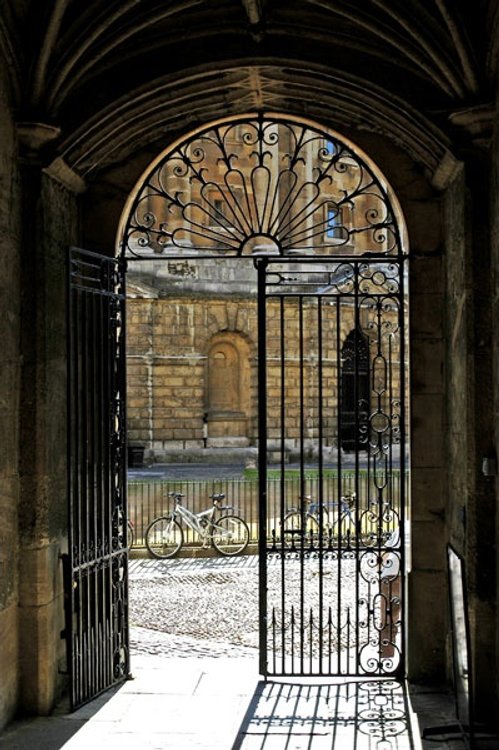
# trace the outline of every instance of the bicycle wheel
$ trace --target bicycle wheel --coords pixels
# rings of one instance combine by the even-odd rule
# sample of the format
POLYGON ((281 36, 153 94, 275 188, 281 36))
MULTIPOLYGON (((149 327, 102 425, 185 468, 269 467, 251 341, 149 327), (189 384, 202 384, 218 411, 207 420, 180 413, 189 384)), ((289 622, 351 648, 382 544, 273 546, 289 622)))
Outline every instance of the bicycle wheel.
POLYGON ((361 522, 356 520, 356 516, 351 513, 344 513, 335 523, 333 527, 333 534, 332 539, 334 547, 340 547, 349 550, 359 547, 372 546, 372 535, 363 531, 361 522))
POLYGON ((128 551, 130 551, 133 545, 134 539, 134 532, 133 525, 130 520, 127 523, 127 547, 128 551))
POLYGON ((285 549, 297 551, 301 550, 301 539, 304 538, 304 549, 318 546, 319 534, 319 523, 316 517, 307 513, 304 518, 305 524, 305 528, 302 527, 302 517, 300 512, 296 511, 292 511, 286 515, 284 519, 283 532, 284 545, 285 549))
POLYGON ((245 521, 238 516, 228 515, 220 518, 212 525, 212 542, 217 551, 226 556, 236 555, 244 551, 249 542, 249 529, 245 521))
POLYGON ((147 550, 155 557, 164 559, 174 556, 183 544, 183 533, 182 529, 177 521, 170 517, 160 517, 152 521, 153 522, 147 527, 145 538, 147 550))

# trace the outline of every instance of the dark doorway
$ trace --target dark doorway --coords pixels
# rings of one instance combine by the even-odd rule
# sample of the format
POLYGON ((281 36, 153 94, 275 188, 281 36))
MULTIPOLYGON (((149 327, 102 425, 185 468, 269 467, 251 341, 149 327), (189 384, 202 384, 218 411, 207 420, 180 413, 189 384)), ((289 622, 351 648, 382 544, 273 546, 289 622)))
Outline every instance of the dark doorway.
POLYGON ((339 420, 340 429, 339 434, 341 450, 352 452, 359 450, 367 450, 368 444, 368 427, 370 396, 369 353, 366 338, 362 331, 357 328, 347 335, 341 351, 341 394, 339 404, 340 413, 339 420))

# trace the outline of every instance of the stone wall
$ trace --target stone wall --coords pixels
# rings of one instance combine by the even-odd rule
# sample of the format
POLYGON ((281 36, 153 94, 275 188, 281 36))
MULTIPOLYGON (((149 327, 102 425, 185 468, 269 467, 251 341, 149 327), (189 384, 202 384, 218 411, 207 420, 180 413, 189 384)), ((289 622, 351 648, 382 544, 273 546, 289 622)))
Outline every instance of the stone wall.
MULTIPOLYGON (((499 328, 498 324, 499 318, 499 123, 496 123, 492 147, 492 158, 490 162, 494 165, 491 176, 491 265, 490 269, 491 277, 491 313, 494 323, 492 327, 492 352, 493 356, 492 375, 494 392, 493 397, 494 408, 493 413, 493 436, 494 446, 490 456, 495 462, 495 476, 491 477, 490 483, 495 497, 495 508, 499 503, 499 470, 498 466, 499 458, 499 328)), ((495 695, 499 696, 499 628, 495 626, 496 646, 495 677, 495 695)), ((496 581, 496 589, 495 593, 496 611, 499 611, 499 544, 496 542, 496 557, 495 561, 496 581)), ((496 512, 494 533, 495 539, 499 541, 499 514, 496 512)))
POLYGON ((174 297, 167 299, 142 299, 135 297, 129 300, 127 319, 128 414, 129 442, 145 445, 148 456, 160 461, 168 454, 203 449, 206 434, 209 447, 221 447, 219 439, 224 429, 228 429, 228 440, 223 441, 226 447, 253 444, 256 438, 256 308, 255 303, 234 299, 174 297), (240 377, 231 384, 238 392, 230 395, 231 383, 227 382, 227 408, 210 408, 208 381, 208 366, 210 350, 214 345, 232 347, 240 356, 240 377), (205 432, 205 414, 208 414, 208 433, 205 432))
POLYGON ((19 177, 15 158, 16 148, 14 124, 3 76, 5 68, 0 64, 0 260, 2 271, 0 278, 0 464, 0 707, 0 728, 12 717, 17 707, 19 692, 18 658, 19 654, 18 629, 18 600, 19 592, 18 571, 19 555, 18 530, 19 487, 18 458, 19 442, 18 419, 20 369, 19 337, 20 333, 20 194, 19 177))
POLYGON ((75 198, 69 191, 42 171, 36 162, 28 161, 22 165, 24 232, 23 242, 22 297, 23 335, 21 341, 23 360, 19 417, 20 431, 20 501, 19 514, 21 555, 19 570, 20 709, 25 713, 49 714, 64 687, 65 647, 60 635, 64 627, 64 609, 61 554, 67 549, 67 504, 66 471, 67 439, 65 394, 66 390, 66 330, 65 289, 67 274, 67 249, 76 239, 77 217, 75 198))
MULTIPOLYGON (((447 229, 445 261, 446 321, 446 392, 445 453, 447 464, 447 501, 443 509, 446 539, 462 558, 467 582, 467 611, 470 629, 471 661, 471 676, 476 719, 485 721, 492 711, 496 711, 494 660, 490 658, 490 644, 494 642, 496 630, 495 496, 494 476, 486 477, 482 467, 484 458, 495 457, 493 413, 493 384, 497 385, 493 372, 491 329, 493 332, 491 291, 493 287, 494 271, 490 259, 488 229, 488 203, 486 196, 487 171, 485 154, 477 152, 468 159, 447 192, 445 204, 445 221, 447 229)), ((447 643, 449 677, 451 674, 453 644, 449 636, 447 643)))
POLYGON ((60 555, 67 532, 65 385, 65 257, 68 244, 75 239, 76 219, 73 200, 67 191, 45 176, 34 154, 23 149, 23 157, 18 160, 19 142, 4 83, 0 80, 0 254, 2 265, 0 284, 0 417, 2 426, 0 437, 0 728, 17 713, 50 713, 62 686, 60 673, 65 666, 64 645, 60 638, 63 621, 63 603, 60 555))
MULTIPOLYGON (((203 448, 226 448, 257 445, 257 311, 255 297, 228 296, 229 282, 220 298, 207 296, 204 284, 200 285, 196 297, 190 292, 178 297, 179 288, 139 296, 141 288, 132 281, 127 317, 128 331, 128 403, 127 412, 130 444, 144 445, 148 460, 161 461, 177 453, 199 452, 203 448), (228 360, 231 352, 236 361, 230 366, 228 360)), ((302 316, 302 336, 300 344, 298 304, 295 299, 286 301, 284 323, 285 335, 283 341, 279 303, 273 299, 267 306, 268 437, 270 450, 277 455, 281 437, 280 412, 282 403, 281 390, 282 386, 281 343, 285 348, 284 402, 286 407, 284 439, 288 456, 298 455, 303 430, 306 452, 317 452, 319 434, 317 308, 314 302, 304 302, 302 316), (303 404, 304 422, 300 416, 300 400, 303 404)), ((343 304, 339 318, 336 306, 322 305, 322 399, 321 410, 324 447, 338 447, 339 364, 341 355, 337 350, 337 340, 342 345, 355 326, 353 306, 343 304)), ((394 347, 391 387, 397 392, 399 353, 394 347)), ((369 330, 370 315, 367 308, 360 309, 360 323, 363 330, 369 330)), ((157 261, 159 273, 164 262, 157 261)), ((383 406, 387 406, 387 397, 383 397, 383 406)))

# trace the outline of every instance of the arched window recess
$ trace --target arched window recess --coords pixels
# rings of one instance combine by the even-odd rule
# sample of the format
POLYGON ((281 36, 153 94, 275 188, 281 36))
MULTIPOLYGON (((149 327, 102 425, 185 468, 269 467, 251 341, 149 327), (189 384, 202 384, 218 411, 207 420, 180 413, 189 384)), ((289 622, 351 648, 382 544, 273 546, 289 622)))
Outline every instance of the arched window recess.
POLYGON ((397 201, 378 170, 360 150, 335 133, 316 124, 288 116, 254 114, 236 117, 210 124, 179 140, 159 155, 144 173, 132 192, 122 217, 117 253, 137 260, 179 257, 268 256, 298 256, 303 258, 321 256, 387 256, 392 259, 403 255, 403 239, 398 232, 403 223, 397 201))

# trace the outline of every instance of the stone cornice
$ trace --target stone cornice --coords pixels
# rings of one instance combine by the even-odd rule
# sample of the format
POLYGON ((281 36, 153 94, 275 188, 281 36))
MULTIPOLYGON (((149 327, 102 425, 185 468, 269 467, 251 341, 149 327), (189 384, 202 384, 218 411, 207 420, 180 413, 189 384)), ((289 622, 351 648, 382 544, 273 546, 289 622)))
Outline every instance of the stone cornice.
POLYGON ((40 158, 41 151, 49 144, 60 136, 61 130, 59 127, 45 123, 32 121, 17 122, 17 133, 20 146, 20 156, 23 160, 37 162, 40 158))
POLYGON ((457 110, 448 116, 451 124, 465 131, 472 139, 475 145, 488 147, 491 140, 496 112, 494 102, 489 102, 457 110))

